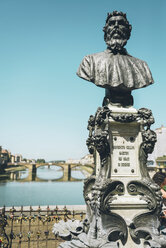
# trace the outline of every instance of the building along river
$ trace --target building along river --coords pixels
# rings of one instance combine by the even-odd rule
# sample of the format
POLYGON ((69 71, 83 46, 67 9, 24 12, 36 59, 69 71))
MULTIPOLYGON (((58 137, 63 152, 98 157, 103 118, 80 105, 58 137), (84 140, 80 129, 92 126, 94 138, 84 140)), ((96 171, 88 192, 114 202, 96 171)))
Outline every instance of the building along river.
POLYGON ((0 181, 0 206, 21 206, 21 205, 25 206, 32 205, 32 206, 39 205, 80 205, 85 204, 83 197, 83 179, 85 179, 85 173, 87 175, 87 171, 86 173, 80 169, 72 170, 71 173, 72 180, 74 177, 76 181, 69 182, 58 182, 58 179, 63 177, 63 171, 60 167, 56 166, 44 166, 39 168, 38 167, 34 182, 32 176, 32 181, 27 181, 28 176, 29 172, 28 169, 24 171, 18 171, 10 175, 12 179, 0 181))

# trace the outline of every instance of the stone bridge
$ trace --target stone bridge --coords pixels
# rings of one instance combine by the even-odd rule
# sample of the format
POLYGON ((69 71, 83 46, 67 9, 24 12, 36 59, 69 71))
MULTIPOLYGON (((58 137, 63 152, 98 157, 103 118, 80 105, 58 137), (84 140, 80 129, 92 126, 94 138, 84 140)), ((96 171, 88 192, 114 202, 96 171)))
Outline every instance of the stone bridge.
MULTIPOLYGON (((79 166, 80 168, 82 167, 85 171, 89 172, 87 169, 88 167, 92 169, 95 167, 92 165, 86 165, 71 163, 73 164, 66 163, 62 163, 58 162, 60 163, 37 163, 33 164, 27 163, 17 163, 17 165, 19 165, 23 166, 29 170, 28 176, 24 179, 20 179, 19 181, 25 182, 32 181, 36 181, 40 182, 49 181, 63 182, 72 181, 80 181, 83 179, 77 179, 72 177, 71 174, 71 170, 79 166), (58 166, 62 168, 63 170, 63 175, 61 178, 49 180, 47 179, 42 179, 37 177, 37 168, 41 167, 42 166, 47 166, 49 167, 53 165, 54 166, 58 166)), ((12 165, 11 163, 8 165, 12 165)))

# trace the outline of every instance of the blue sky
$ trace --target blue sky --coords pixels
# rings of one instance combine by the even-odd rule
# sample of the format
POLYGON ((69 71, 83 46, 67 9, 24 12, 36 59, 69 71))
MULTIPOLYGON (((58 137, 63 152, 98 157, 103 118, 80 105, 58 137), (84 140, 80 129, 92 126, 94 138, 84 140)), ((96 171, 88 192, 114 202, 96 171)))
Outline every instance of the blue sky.
POLYGON ((1 110, 0 143, 4 148, 10 149, 12 153, 20 153, 29 158, 44 158, 48 160, 74 158, 80 158, 88 152, 86 147, 87 129, 87 122, 90 114, 94 114, 98 106, 101 106, 104 95, 104 90, 77 77, 76 72, 83 57, 88 54, 103 51, 106 47, 104 42, 102 29, 104 25, 107 13, 116 10, 126 12, 129 21, 133 26, 131 37, 126 47, 129 54, 146 61, 151 69, 155 84, 146 88, 133 92, 136 108, 146 107, 152 109, 156 122, 153 126, 153 129, 166 124, 165 104, 166 94, 165 65, 166 51, 165 47, 166 41, 166 21, 165 17, 166 5, 166 0, 141 0, 137 1, 129 0, 25 0, 0 0, 0 102, 1 110))

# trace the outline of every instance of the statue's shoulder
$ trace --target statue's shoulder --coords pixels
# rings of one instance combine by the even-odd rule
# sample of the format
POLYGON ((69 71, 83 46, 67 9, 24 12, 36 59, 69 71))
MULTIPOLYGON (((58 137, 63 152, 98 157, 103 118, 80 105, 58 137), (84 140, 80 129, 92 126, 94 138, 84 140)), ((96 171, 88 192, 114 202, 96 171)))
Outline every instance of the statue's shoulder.
POLYGON ((108 53, 107 53, 104 51, 96 53, 95 53, 88 55, 87 55, 83 58, 83 62, 84 60, 89 61, 97 60, 102 58, 107 57, 108 53))
POLYGON ((139 58, 129 55, 131 54, 126 54, 128 55, 130 59, 136 63, 138 63, 138 65, 147 66, 148 68, 147 62, 139 58))
POLYGON ((78 69, 77 74, 80 77, 88 81, 93 81, 94 79, 94 67, 97 62, 97 61, 101 61, 103 58, 104 55, 105 57, 105 52, 98 52, 100 53, 89 54, 91 55, 86 55, 83 59, 78 69))

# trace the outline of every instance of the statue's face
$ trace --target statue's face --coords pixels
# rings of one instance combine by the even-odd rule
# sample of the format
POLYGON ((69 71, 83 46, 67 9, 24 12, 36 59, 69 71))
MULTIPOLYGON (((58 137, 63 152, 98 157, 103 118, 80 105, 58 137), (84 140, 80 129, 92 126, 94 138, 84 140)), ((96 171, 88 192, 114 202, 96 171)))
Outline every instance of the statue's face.
POLYGON ((122 16, 112 16, 108 21, 106 40, 105 40, 107 45, 113 50, 117 50, 117 51, 122 49, 127 42, 128 38, 128 32, 129 30, 127 25, 126 22, 125 18, 122 16))
POLYGON ((108 32, 112 38, 118 39, 123 38, 126 36, 126 34, 125 36, 127 30, 125 18, 122 16, 113 16, 109 19, 108 26, 109 24, 108 28, 108 32))

